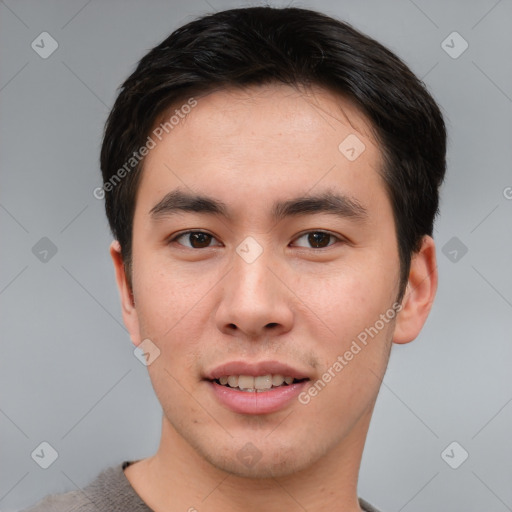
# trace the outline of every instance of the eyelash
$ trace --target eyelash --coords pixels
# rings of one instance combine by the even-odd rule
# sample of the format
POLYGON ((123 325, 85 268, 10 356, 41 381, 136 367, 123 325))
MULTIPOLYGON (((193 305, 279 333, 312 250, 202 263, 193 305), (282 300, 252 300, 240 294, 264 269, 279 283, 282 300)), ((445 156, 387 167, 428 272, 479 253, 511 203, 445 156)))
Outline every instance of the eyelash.
MULTIPOLYGON (((297 237, 293 240, 297 240, 309 234, 314 233, 321 233, 329 236, 339 242, 344 243, 346 242, 346 240, 327 231, 319 230, 310 230, 302 233, 297 237)), ((195 230, 190 230, 178 234, 168 240, 168 244, 174 243, 179 239, 187 235, 194 234, 203 234, 208 235, 215 239, 215 237, 208 232, 195 230)), ((305 247, 299 246, 300 249, 310 249, 318 251, 322 249, 326 249, 336 244, 334 243, 324 247, 317 248, 313 247, 305 247)), ((189 249, 198 250, 211 248, 212 246, 202 248, 198 248, 183 246, 183 244, 178 244, 189 249)))

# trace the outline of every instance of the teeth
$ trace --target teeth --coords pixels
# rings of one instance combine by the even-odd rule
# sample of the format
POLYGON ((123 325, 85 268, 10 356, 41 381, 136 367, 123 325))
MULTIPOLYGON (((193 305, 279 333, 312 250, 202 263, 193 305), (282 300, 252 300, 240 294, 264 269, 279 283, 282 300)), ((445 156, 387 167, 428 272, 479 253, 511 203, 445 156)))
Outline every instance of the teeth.
POLYGON ((294 381, 293 377, 276 374, 275 375, 267 374, 268 375, 257 376, 257 377, 245 375, 235 375, 223 376, 218 379, 221 385, 227 385, 232 388, 238 388, 243 391, 262 391, 271 389, 273 387, 278 387, 284 384, 290 385, 294 381))
POLYGON ((259 376, 254 378, 254 388, 257 389, 262 390, 266 390, 271 389, 272 385, 272 375, 268 374, 270 375, 259 376))
POLYGON ((238 378, 238 386, 241 390, 248 389, 253 389, 254 387, 254 382, 255 380, 253 376, 240 375, 238 378))
POLYGON ((278 374, 272 376, 272 382, 273 386, 279 386, 283 384, 284 380, 284 376, 278 374))

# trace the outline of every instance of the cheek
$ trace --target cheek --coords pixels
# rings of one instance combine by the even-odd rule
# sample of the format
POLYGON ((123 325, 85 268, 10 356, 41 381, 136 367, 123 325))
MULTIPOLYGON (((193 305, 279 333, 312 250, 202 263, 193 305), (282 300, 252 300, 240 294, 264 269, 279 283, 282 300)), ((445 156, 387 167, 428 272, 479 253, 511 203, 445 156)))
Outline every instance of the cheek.
POLYGON ((308 276, 302 275, 296 286, 297 294, 308 308, 317 315, 317 322, 322 323, 335 335, 341 335, 341 339, 355 334, 377 319, 390 307, 396 282, 389 277, 394 274, 376 265, 362 259, 356 264, 348 264, 341 266, 334 271, 308 276))
POLYGON ((178 272, 157 270, 158 265, 152 266, 148 257, 146 267, 139 267, 136 298, 141 338, 153 341, 160 351, 159 357, 147 368, 158 396, 165 400, 165 396, 170 393, 169 399, 176 400, 176 393, 182 393, 180 384, 189 390, 197 378, 197 362, 201 357, 201 340, 205 338, 202 334, 211 304, 208 300, 208 291, 212 286, 207 279, 185 278, 178 272))
POLYGON ((195 270, 193 274, 185 269, 172 264, 170 260, 165 258, 165 254, 148 251, 134 254, 133 279, 134 292, 142 334, 162 340, 176 335, 184 325, 191 326, 195 325, 191 318, 201 310, 201 299, 205 297, 213 284, 206 276, 203 280, 197 278, 199 272, 195 270))
MULTIPOLYGON (((324 366, 319 372, 318 378, 312 383, 312 388, 302 395, 302 402, 305 406, 308 416, 323 420, 323 431, 332 431, 342 435, 350 429, 351 425, 371 409, 377 396, 387 364, 391 342, 390 337, 393 327, 391 322, 376 334, 368 335, 364 344, 355 336, 341 337, 327 348, 322 359, 324 366)), ((363 328, 361 332, 366 333, 363 328)))
MULTIPOLYGON (((395 313, 392 309, 395 289, 394 273, 384 273, 376 266, 372 266, 365 272, 363 268, 354 267, 331 277, 327 280, 321 280, 322 285, 307 305, 314 314, 309 319, 317 325, 314 348, 320 360, 319 374, 321 379, 325 372, 330 370, 331 374, 326 376, 330 391, 324 394, 324 399, 334 392, 330 399, 335 401, 339 399, 346 404, 358 396, 371 396, 379 382, 377 375, 381 375, 387 363, 391 338, 394 326, 395 313)), ((303 279, 304 290, 308 290, 308 283, 303 279)))

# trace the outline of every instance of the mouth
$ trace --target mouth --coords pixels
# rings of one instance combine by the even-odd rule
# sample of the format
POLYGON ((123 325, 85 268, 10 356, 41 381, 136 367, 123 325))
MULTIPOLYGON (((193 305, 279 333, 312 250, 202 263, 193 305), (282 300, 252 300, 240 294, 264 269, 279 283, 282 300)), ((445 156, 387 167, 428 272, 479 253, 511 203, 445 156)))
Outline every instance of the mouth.
POLYGON ((295 378, 291 376, 284 376, 280 374, 267 374, 258 376, 246 375, 224 375, 216 379, 211 380, 219 385, 243 392, 256 393, 265 392, 273 389, 290 386, 310 379, 307 378, 295 378))
POLYGON ((236 413, 253 415, 260 414, 267 414, 279 411, 290 405, 293 401, 305 387, 310 380, 306 372, 299 370, 288 365, 273 361, 267 361, 256 363, 250 363, 243 361, 234 361, 220 366, 203 376, 218 404, 236 413))

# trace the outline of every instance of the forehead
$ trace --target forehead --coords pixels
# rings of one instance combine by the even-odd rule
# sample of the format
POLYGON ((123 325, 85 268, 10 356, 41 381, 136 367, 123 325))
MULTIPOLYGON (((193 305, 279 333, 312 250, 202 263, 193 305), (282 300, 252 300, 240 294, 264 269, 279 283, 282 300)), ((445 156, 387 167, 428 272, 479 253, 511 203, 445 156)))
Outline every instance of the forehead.
MULTIPOLYGON (((239 89, 225 89, 194 98, 198 103, 191 109, 184 109, 174 125, 164 133, 146 157, 140 188, 154 197, 164 194, 174 187, 200 188, 221 196, 246 188, 256 200, 259 193, 265 195, 288 191, 303 194, 317 185, 349 188, 348 192, 357 195, 383 186, 379 176, 382 161, 381 154, 370 122, 352 102, 340 95, 319 87, 298 90, 290 86, 273 84, 239 89)), ((167 118, 180 111, 180 104, 175 104, 167 118)))

